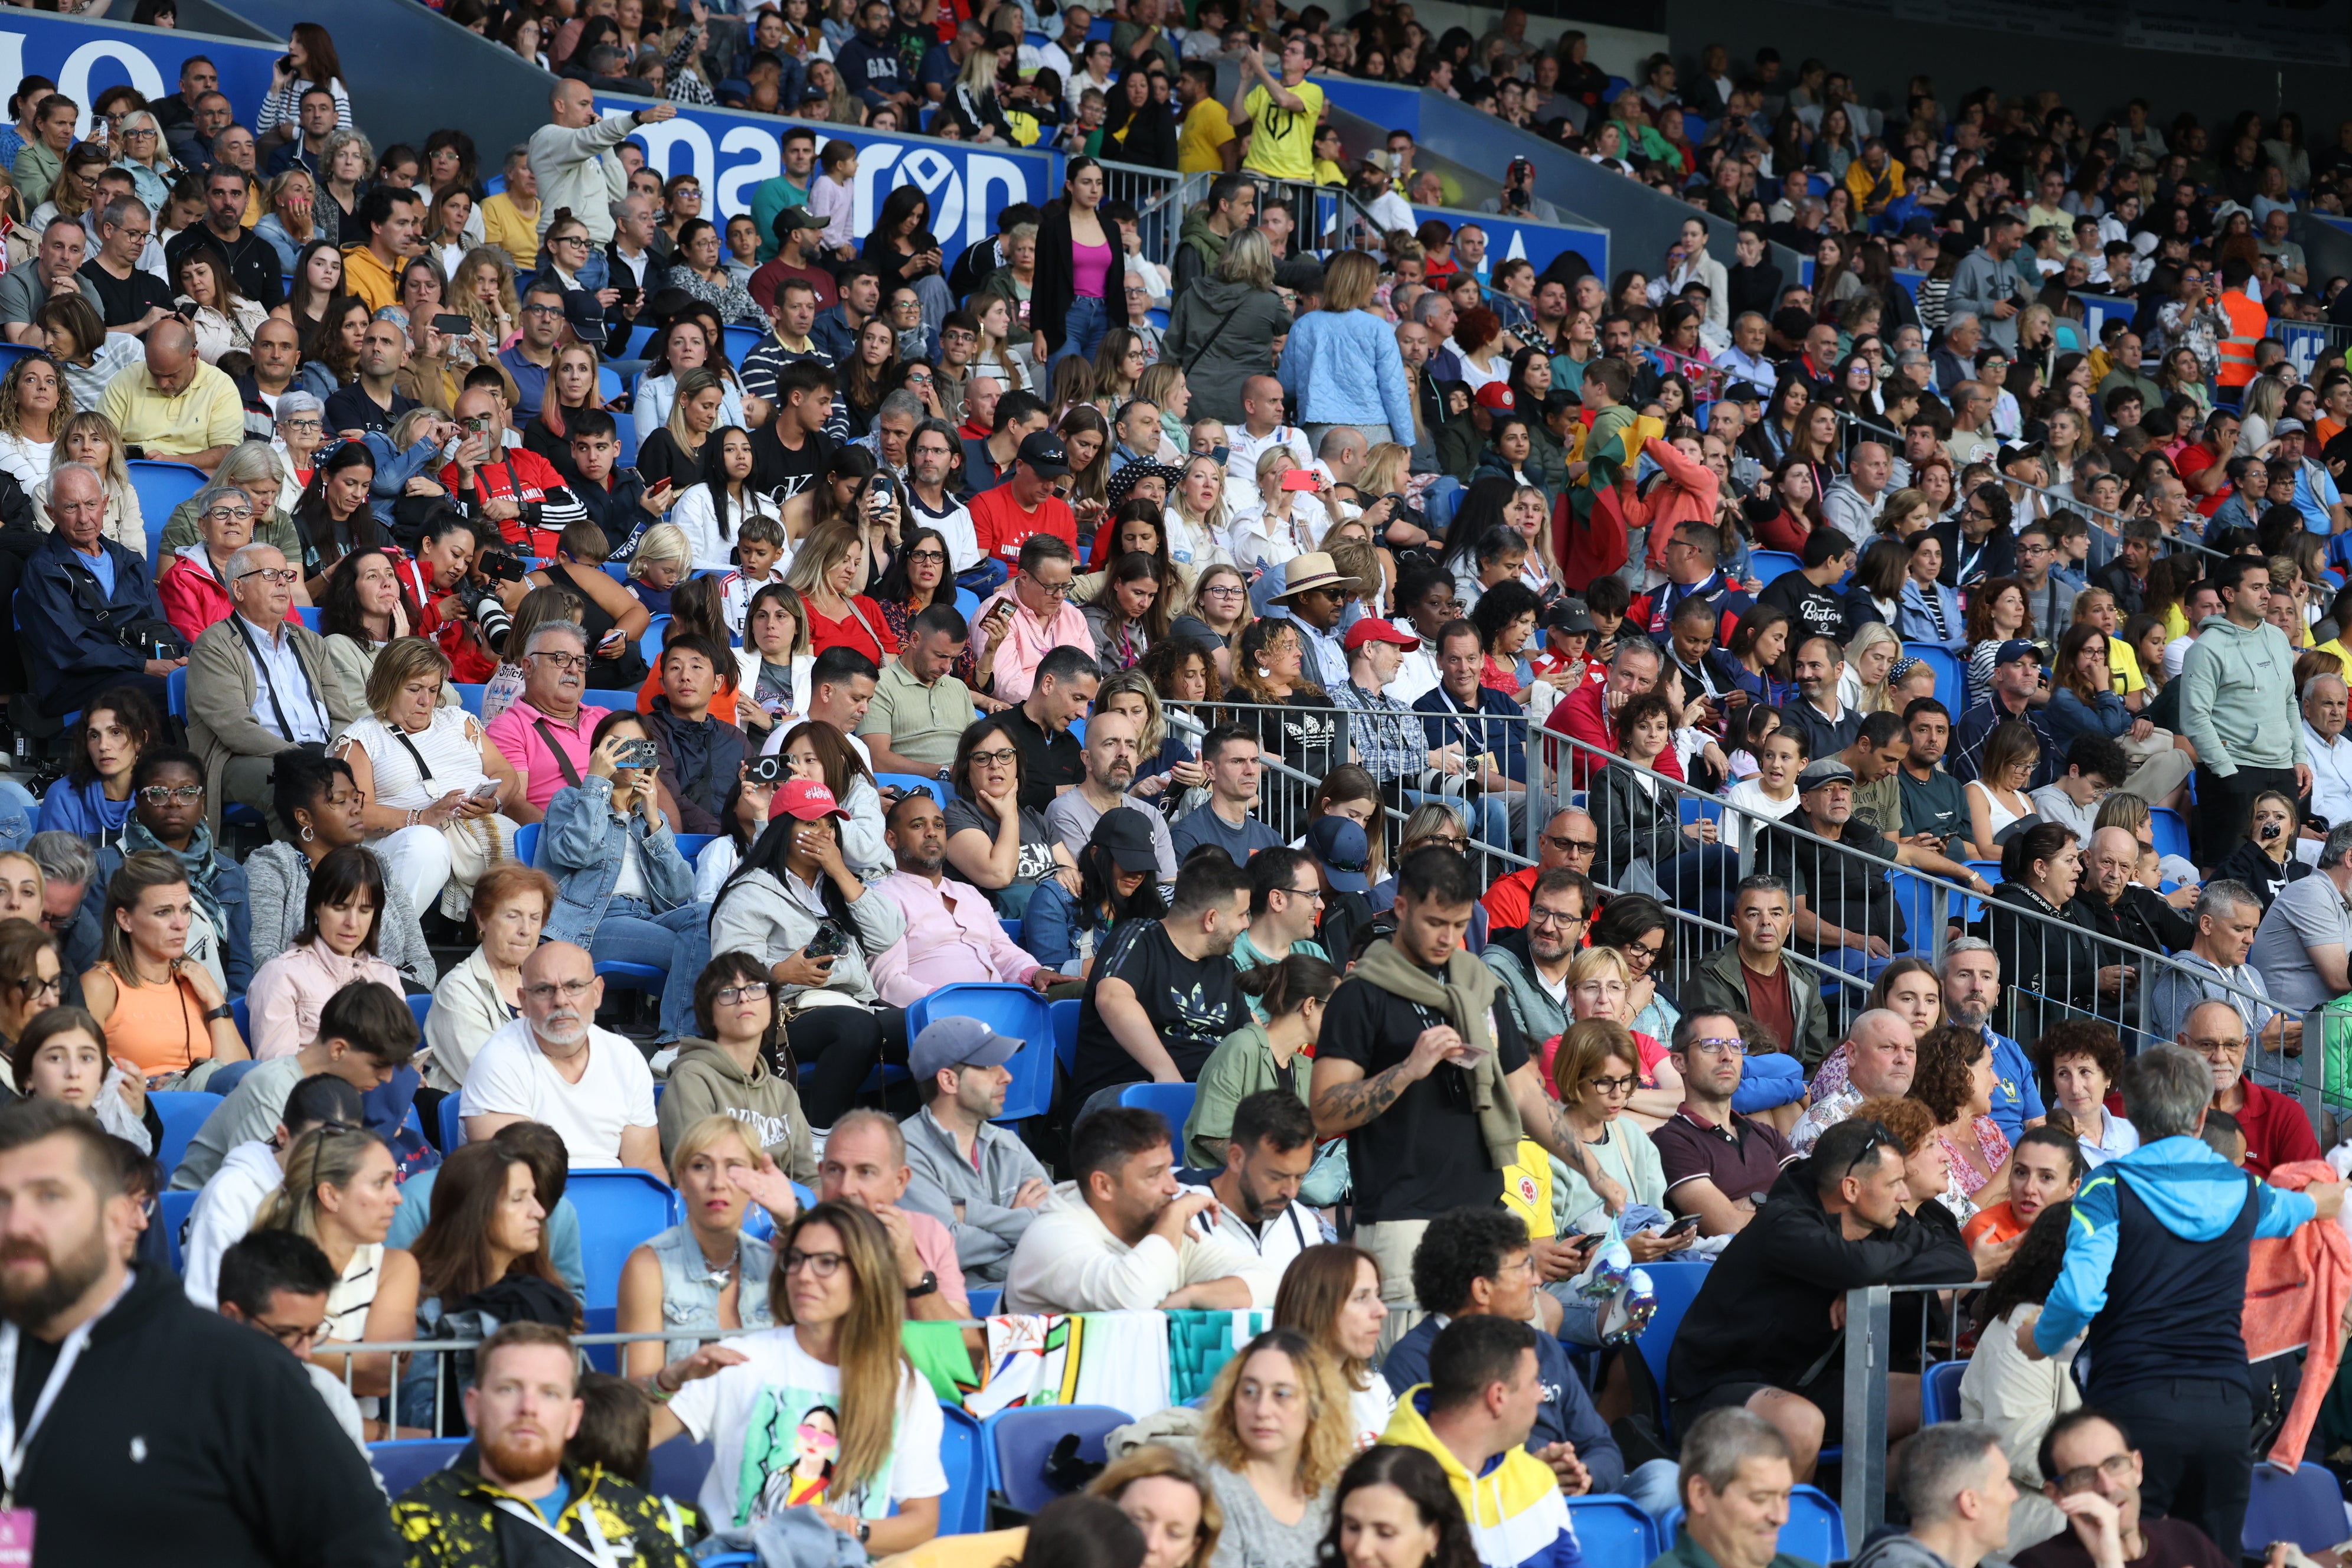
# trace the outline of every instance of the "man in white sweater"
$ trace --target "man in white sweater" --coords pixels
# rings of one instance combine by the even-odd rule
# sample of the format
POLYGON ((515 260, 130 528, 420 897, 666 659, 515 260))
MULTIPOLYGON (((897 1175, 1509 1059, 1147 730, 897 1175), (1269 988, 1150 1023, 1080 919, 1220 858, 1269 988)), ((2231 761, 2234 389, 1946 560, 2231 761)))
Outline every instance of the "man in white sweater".
POLYGON ((603 290, 607 281, 606 248, 615 235, 611 205, 627 197, 627 173, 615 149, 636 128, 675 118, 677 107, 668 101, 607 119, 599 119, 590 87, 578 80, 560 80, 551 96, 551 123, 532 134, 528 145, 529 162, 541 196, 536 230, 542 239, 559 210, 565 210, 587 227, 592 246, 576 277, 590 290, 603 290))
POLYGON ((1083 1119, 1074 1131, 1070 1157, 1077 1179, 1058 1190, 1052 1203, 1024 1235, 1013 1254, 1000 1309, 1008 1313, 1067 1312, 1265 1307, 1272 1303, 1280 1275, 1256 1257, 1195 1221, 1217 1203, 1209 1191, 1180 1189, 1173 1174, 1174 1153, 1167 1123, 1157 1113, 1139 1108, 1112 1106, 1083 1119))

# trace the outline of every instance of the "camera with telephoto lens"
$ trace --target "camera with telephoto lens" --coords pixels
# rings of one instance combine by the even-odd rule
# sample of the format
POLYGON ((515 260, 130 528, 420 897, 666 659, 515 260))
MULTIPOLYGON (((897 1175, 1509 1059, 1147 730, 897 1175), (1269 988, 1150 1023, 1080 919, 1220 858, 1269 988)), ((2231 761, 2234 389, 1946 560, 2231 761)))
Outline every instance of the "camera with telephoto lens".
POLYGON ((473 622, 483 647, 494 657, 502 654, 511 629, 511 616, 491 588, 475 584, 470 579, 461 579, 455 592, 467 617, 473 622))

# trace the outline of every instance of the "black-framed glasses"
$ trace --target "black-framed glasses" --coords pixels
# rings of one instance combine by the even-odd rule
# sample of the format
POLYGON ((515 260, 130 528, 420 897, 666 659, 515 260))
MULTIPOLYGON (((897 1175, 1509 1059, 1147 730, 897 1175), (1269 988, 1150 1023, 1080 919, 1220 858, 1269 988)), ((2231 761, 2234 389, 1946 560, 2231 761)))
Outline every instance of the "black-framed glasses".
POLYGON ((1586 916, 1534 906, 1529 909, 1528 925, 1563 926, 1571 927, 1584 923, 1586 916))
POLYGON ((713 997, 718 1005, 727 1006, 738 1005, 755 999, 765 999, 771 996, 772 991, 769 985, 762 984, 739 985, 719 989, 713 997))
POLYGON ((11 983, 20 994, 28 1001, 44 995, 61 996, 63 982, 61 976, 44 978, 34 977, 15 981, 11 983))

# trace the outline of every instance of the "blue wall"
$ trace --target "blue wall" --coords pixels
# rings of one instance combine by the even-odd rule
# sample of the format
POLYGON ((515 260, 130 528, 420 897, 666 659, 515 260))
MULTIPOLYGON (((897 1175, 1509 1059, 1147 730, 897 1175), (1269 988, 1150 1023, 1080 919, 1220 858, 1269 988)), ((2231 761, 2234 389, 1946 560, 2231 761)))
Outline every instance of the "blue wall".
POLYGON ((88 133, 91 99, 110 87, 128 84, 152 101, 177 92, 181 66, 189 56, 202 54, 215 63, 222 89, 247 122, 258 109, 269 88, 272 63, 282 51, 276 47, 173 29, 73 20, 11 8, 0 23, 0 80, 11 89, 26 74, 46 75, 58 82, 59 90, 83 107, 79 132, 88 133))

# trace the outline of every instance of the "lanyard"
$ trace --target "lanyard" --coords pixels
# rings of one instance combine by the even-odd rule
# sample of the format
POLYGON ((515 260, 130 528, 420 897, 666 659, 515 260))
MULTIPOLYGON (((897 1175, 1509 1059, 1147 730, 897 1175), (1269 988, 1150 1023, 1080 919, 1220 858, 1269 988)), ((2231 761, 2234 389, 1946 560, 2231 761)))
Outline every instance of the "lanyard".
POLYGON ((5 1492, 0 1494, 0 1507, 14 1507, 16 1487, 25 1468, 29 1448, 88 1343, 96 1326, 129 1289, 134 1277, 127 1276, 112 1299, 100 1310, 69 1332, 61 1346, 58 1360, 44 1384, 21 1437, 17 1431, 14 1392, 21 1331, 15 1323, 0 1324, 0 1478, 5 1478, 5 1492))
MULTIPOLYGON (((251 655, 257 673, 267 691, 283 739, 291 744, 298 741, 278 694, 270 669, 270 663, 248 630, 242 615, 231 615, 239 636, 251 655)), ((324 734, 331 727, 325 709, 312 690, 310 695, 312 710, 324 734)), ((298 650, 292 650, 294 654, 297 671, 302 674, 307 689, 309 681, 308 671, 302 669, 298 650)), ((278 637, 285 636, 281 628, 278 637)))
POLYGON ((494 1505, 498 1510, 537 1528, 578 1556, 599 1568, 618 1568, 618 1561, 604 1536, 583 1493, 572 1513, 591 1540, 585 1547, 548 1523, 537 1509, 508 1497, 498 1498, 494 1505))

